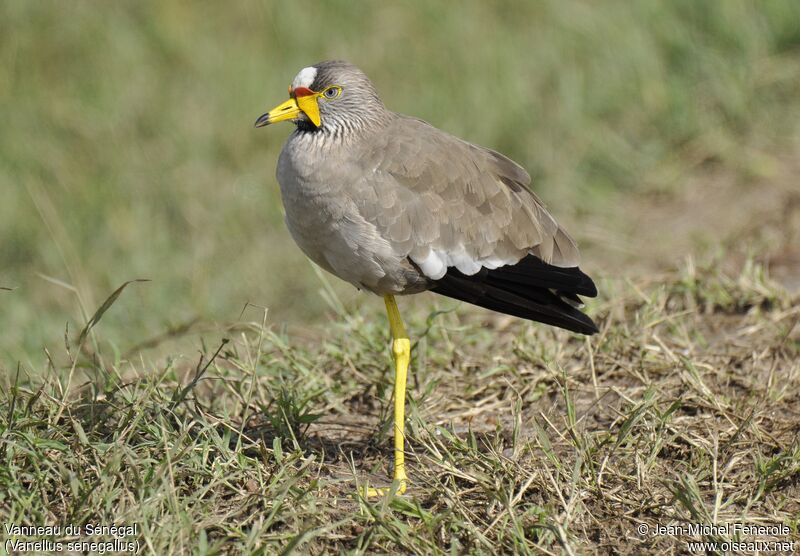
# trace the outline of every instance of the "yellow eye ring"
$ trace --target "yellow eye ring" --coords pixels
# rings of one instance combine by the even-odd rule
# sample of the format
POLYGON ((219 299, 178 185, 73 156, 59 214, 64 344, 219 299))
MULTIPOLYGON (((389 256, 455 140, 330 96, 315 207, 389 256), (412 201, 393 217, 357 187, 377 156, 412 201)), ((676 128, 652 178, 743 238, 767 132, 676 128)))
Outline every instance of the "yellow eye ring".
POLYGON ((327 100, 331 100, 336 98, 341 95, 342 89, 340 86, 334 86, 336 85, 325 88, 320 94, 320 95, 327 100))

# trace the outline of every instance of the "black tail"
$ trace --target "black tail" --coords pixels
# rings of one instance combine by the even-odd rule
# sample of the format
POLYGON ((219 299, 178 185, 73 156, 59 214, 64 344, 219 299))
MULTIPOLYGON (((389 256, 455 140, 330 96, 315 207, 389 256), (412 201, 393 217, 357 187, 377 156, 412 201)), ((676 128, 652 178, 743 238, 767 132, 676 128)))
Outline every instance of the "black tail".
POLYGON ((596 297, 597 291, 592 280, 577 267, 563 268, 550 265, 531 254, 515 264, 491 270, 485 268, 474 275, 468 276, 450 267, 445 276, 435 282, 431 290, 439 294, 503 313, 551 325, 583 334, 593 334, 599 331, 591 319, 572 305, 582 302, 578 296, 596 297))

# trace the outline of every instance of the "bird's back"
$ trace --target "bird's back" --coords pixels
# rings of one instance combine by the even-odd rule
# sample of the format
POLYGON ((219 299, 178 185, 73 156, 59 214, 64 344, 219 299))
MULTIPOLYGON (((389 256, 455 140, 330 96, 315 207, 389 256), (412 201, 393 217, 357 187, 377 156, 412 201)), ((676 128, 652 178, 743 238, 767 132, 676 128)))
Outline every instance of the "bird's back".
POLYGON ((422 120, 398 115, 381 136, 364 147, 361 159, 362 169, 357 203, 361 214, 376 226, 379 235, 389 241, 396 253, 407 258, 428 282, 428 288, 438 293, 495 310, 585 333, 596 331, 593 322, 576 308, 580 303, 578 295, 595 296, 596 289, 591 279, 578 268, 579 254, 575 242, 558 224, 530 188, 530 177, 522 167, 500 153, 467 142, 435 128, 422 120))
POLYGON ((559 225, 529 188, 530 178, 523 168, 502 154, 467 142, 435 128, 422 120, 397 115, 382 134, 362 145, 359 157, 361 171, 359 177, 360 207, 365 217, 376 224, 383 235, 417 264, 430 268, 430 276, 436 279, 446 267, 453 266, 468 274, 476 272, 480 266, 490 267, 517 262, 530 253, 551 264, 564 267, 577 266, 579 257, 575 243, 559 225), (444 268, 436 268, 435 260, 442 261, 444 268))

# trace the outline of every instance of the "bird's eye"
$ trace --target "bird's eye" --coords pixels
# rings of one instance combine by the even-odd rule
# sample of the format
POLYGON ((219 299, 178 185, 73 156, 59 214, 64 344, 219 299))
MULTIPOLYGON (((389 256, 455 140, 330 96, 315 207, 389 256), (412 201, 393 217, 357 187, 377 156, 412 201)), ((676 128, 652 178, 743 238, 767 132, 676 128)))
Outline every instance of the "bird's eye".
POLYGON ((323 93, 324 97, 328 99, 332 99, 338 97, 341 92, 341 88, 337 86, 331 86, 324 90, 323 93))

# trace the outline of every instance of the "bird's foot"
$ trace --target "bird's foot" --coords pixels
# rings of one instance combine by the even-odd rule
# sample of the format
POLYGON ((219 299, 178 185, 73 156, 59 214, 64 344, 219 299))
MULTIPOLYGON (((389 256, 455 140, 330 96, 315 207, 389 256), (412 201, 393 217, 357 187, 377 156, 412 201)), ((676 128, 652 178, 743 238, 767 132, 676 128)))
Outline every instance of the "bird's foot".
POLYGON ((391 494, 398 495, 403 495, 407 489, 408 480, 404 472, 402 475, 398 475, 394 477, 392 485, 385 487, 380 487, 376 488, 370 487, 363 490, 366 498, 384 497, 391 494))

